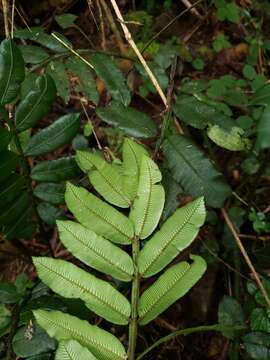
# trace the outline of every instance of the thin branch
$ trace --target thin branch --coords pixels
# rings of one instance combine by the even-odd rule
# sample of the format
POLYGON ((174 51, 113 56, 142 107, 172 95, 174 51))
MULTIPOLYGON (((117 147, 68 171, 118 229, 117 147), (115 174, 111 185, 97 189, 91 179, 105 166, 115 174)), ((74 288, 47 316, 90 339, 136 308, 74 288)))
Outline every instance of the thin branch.
POLYGON ((126 25, 122 15, 117 4, 115 0, 110 0, 113 7, 118 20, 120 23, 124 33, 126 39, 129 44, 139 59, 149 77, 157 91, 163 102, 166 108, 168 107, 167 99, 156 78, 151 70, 147 64, 145 60, 134 41, 129 30, 126 25))
POLYGON ((197 16, 201 21, 203 17, 200 14, 194 6, 193 8, 193 6, 190 2, 189 0, 181 0, 181 1, 187 8, 188 9, 196 16, 197 16))
POLYGON ((2 6, 3 10, 4 22, 5 34, 6 38, 9 38, 10 36, 9 25, 8 16, 9 8, 8 4, 8 0, 2 0, 2 6))
POLYGON ((14 35, 13 37, 14 33, 14 20, 15 4, 15 0, 13 0, 12 3, 11 19, 11 37, 13 40, 14 35))
POLYGON ((227 212, 223 207, 221 211, 226 223, 232 234, 236 242, 236 243, 253 275, 258 287, 260 290, 268 306, 270 307, 270 300, 261 280, 256 271, 244 247, 234 225, 227 212))

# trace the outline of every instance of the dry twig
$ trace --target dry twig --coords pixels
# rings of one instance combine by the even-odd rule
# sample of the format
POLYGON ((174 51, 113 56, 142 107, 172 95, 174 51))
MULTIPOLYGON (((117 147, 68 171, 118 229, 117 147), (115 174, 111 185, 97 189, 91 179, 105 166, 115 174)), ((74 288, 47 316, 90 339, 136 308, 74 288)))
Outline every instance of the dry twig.
POLYGON ((145 60, 134 41, 129 30, 126 25, 122 15, 118 6, 115 0, 110 0, 113 7, 118 20, 120 23, 124 33, 126 39, 129 44, 139 59, 149 77, 161 98, 166 108, 168 107, 167 99, 156 78, 151 70, 147 64, 145 60))
POLYGON ((9 38, 10 34, 9 29, 8 12, 8 1, 6 0, 2 0, 2 6, 3 10, 4 22, 5 32, 6 38, 9 38))
POLYGON ((260 290, 268 306, 270 307, 270 300, 266 291, 262 283, 260 278, 257 273, 245 249, 237 232, 235 228, 235 226, 231 220, 226 210, 223 208, 221 211, 226 223, 232 234, 247 264, 251 271, 256 282, 258 287, 260 290))
POLYGON ((201 21, 203 17, 201 16, 195 7, 193 7, 193 3, 192 5, 189 0, 181 0, 181 1, 191 12, 192 13, 196 16, 197 16, 201 21))

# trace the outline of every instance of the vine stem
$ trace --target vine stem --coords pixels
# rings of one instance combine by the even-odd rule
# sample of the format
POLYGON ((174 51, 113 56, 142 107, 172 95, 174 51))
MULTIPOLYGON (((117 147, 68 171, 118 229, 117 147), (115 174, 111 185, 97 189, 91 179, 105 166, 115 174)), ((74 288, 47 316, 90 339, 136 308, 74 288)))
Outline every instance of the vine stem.
POLYGON ((140 276, 138 270, 138 258, 140 247, 139 237, 134 237, 132 244, 132 253, 134 268, 134 275, 132 284, 131 305, 131 317, 129 327, 129 335, 128 358, 130 360, 135 360, 135 355, 137 338, 138 328, 138 305, 140 286, 140 276))
POLYGON ((152 345, 149 347, 136 358, 136 360, 140 360, 144 357, 151 351, 158 346, 163 343, 173 339, 181 335, 187 335, 200 332, 213 331, 219 332, 230 331, 234 330, 235 331, 239 331, 244 330, 247 328, 244 326, 226 326, 222 324, 215 324, 211 325, 206 325, 194 327, 178 330, 168 335, 161 338, 152 345))

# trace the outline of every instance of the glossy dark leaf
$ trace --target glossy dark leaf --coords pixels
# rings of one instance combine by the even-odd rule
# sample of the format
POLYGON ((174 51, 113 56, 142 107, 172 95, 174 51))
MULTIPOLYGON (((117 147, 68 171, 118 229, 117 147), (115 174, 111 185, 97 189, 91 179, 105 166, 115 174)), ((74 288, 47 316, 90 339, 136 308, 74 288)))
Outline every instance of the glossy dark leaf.
POLYGON ((264 86, 259 88, 255 93, 250 105, 257 105, 266 106, 270 105, 270 85, 268 84, 264 86))
POLYGON ((52 61, 48 64, 47 68, 47 72, 53 79, 55 83, 57 91, 57 95, 63 99, 63 100, 66 104, 69 102, 70 96, 70 83, 66 68, 63 62, 59 61, 52 61))
POLYGON ((30 201, 29 196, 27 192, 23 192, 14 202, 10 204, 5 208, 1 208, 0 217, 0 225, 6 225, 13 224, 17 221, 21 214, 23 214, 25 211, 30 205, 30 201))
POLYGON ((5 151, 0 152, 0 182, 1 182, 7 178, 16 167, 19 164, 20 160, 19 156, 15 153, 7 150, 5 151))
POLYGON ((15 99, 19 92, 21 84, 24 79, 25 75, 24 68, 24 62, 20 51, 15 43, 12 39, 3 40, 0 46, 0 104, 6 104, 11 102, 15 99))
POLYGON ((34 234, 35 234, 37 228, 37 224, 34 220, 33 211, 34 213, 33 208, 30 203, 28 203, 28 207, 19 213, 17 217, 9 224, 5 225, 3 233, 6 239, 11 240, 15 238, 28 239, 32 239, 34 234))
POLYGON ((15 115, 16 127, 17 131, 21 132, 32 127, 37 124, 39 120, 40 120, 49 113, 52 104, 56 96, 56 90, 54 82, 50 76, 46 74, 37 78, 34 88, 30 91, 26 97, 22 100, 17 108, 15 115))
POLYGON ((29 142, 28 146, 26 150, 26 155, 34 156, 44 154, 53 151, 70 142, 77 133, 79 129, 80 123, 80 114, 74 113, 63 116, 57 120, 51 125, 43 129, 32 137, 29 142))
POLYGON ((78 16, 69 13, 65 13, 65 14, 57 16, 55 16, 55 20, 62 29, 66 29, 73 26, 75 21, 78 17, 78 16))
POLYGON ((27 44, 28 45, 20 45, 18 46, 21 52, 25 63, 36 64, 38 64, 44 61, 49 58, 49 54, 42 48, 38 46, 35 46, 27 44))
POLYGON ((252 311, 251 316, 251 329, 254 331, 261 331, 265 332, 270 333, 270 309, 260 308, 256 308, 252 311))
POLYGON ((34 87, 35 87, 35 83, 38 77, 39 76, 35 73, 28 73, 25 78, 21 85, 20 94, 20 98, 23 99, 27 96, 29 92, 31 92, 34 87))
POLYGON ((6 149, 9 143, 11 138, 11 134, 10 131, 6 128, 0 127, 0 152, 6 149))
POLYGON ((0 303, 8 304, 11 303, 15 303, 19 301, 20 300, 20 296, 18 293, 16 288, 14 284, 6 282, 0 282, 0 303))
POLYGON ((234 326, 244 325, 245 320, 244 318, 244 314, 241 305, 233 298, 225 295, 219 305, 218 312, 218 319, 220 324, 224 325, 224 328, 229 329, 231 328, 233 330, 229 330, 223 331, 223 335, 229 338, 233 338, 234 336, 234 329, 233 331, 234 326))
POLYGON ((42 202, 37 206, 37 210, 40 217, 44 222, 50 225, 54 225, 56 222, 56 220, 60 220, 65 219, 65 214, 63 210, 52 205, 46 202, 42 202))
POLYGON ((79 175, 81 172, 74 158, 72 157, 64 157, 54 160, 41 162, 32 168, 31 175, 32 179, 37 181, 44 182, 57 182, 71 179, 79 175))
POLYGON ((269 100, 269 105, 267 105, 263 112, 258 124, 257 129, 257 142, 256 144, 259 149, 265 149, 270 147, 270 102, 269 100))
POLYGON ((51 183, 43 183, 37 185, 34 190, 34 195, 40 199, 47 202, 54 204, 60 204, 64 203, 65 184, 51 183))
POLYGON ((251 359, 258 360, 269 360, 270 356, 270 337, 268 333, 262 332, 251 332, 244 336, 243 337, 242 339, 244 343, 244 346, 247 352, 251 359))
POLYGON ((121 104, 116 104, 116 103, 112 105, 105 108, 101 108, 97 109, 97 114, 102 120, 108 124, 113 125, 122 130, 127 134, 134 137, 145 138, 150 138, 155 136, 157 132, 155 124, 151 118, 146 114, 138 111, 130 107, 126 107, 121 104))
POLYGON ((7 204, 11 202, 19 196, 25 186, 25 181, 23 177, 14 173, 9 176, 4 182, 0 184, 0 204, 7 204))
POLYGON ((163 146, 163 151, 168 162, 168 166, 172 173, 173 178, 182 186, 186 193, 190 194, 195 197, 201 196, 203 195, 207 204, 214 207, 222 207, 225 200, 231 193, 231 189, 222 176, 214 167, 210 161, 198 147, 189 139, 181 135, 172 135, 165 140, 163 146))

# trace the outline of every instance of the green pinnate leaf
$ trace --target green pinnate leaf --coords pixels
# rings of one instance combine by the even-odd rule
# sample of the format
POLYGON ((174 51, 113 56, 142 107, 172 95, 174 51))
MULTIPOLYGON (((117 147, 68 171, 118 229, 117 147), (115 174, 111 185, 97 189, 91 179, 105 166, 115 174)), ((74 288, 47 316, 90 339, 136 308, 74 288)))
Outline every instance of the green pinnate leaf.
POLYGON ((122 174, 118 171, 117 171, 116 167, 104 160, 100 155, 86 151, 77 151, 76 155, 76 159, 78 164, 83 171, 87 173, 90 181, 98 193, 99 192, 103 198, 112 204, 124 208, 130 207, 130 201, 128 197, 125 193, 123 189, 123 181, 122 174))
POLYGON ((38 77, 35 83, 34 89, 30 91, 26 97, 22 100, 16 110, 15 116, 16 126, 17 131, 21 132, 32 127, 38 123, 38 121, 48 114, 51 108, 53 102, 56 96, 56 90, 54 82, 49 75, 43 75, 38 77))
POLYGON ((164 223, 159 231, 155 233, 153 237, 148 241, 139 254, 138 265, 140 274, 144 277, 149 277, 157 273, 172 261, 179 253, 190 245, 197 235, 200 227, 204 223, 206 215, 203 198, 199 198, 180 208, 164 223))
POLYGON ((96 326, 90 325, 87 321, 79 319, 73 316, 57 311, 52 311, 52 312, 41 310, 35 310, 34 313, 36 319, 40 326, 44 328, 50 336, 55 338, 58 341, 64 341, 73 339, 77 341, 83 346, 87 347, 99 360, 126 360, 127 356, 124 348, 120 341, 114 336, 96 326))
POLYGON ((139 181, 140 166, 143 155, 148 155, 147 150, 143 146, 132 140, 128 138, 125 138, 123 146, 123 186, 125 193, 130 197, 128 198, 132 201, 135 199, 137 192, 139 181))
POLYGON ((69 262, 62 260, 57 260, 46 257, 34 257, 33 261, 38 273, 40 279, 55 292, 60 295, 69 298, 75 298, 83 300, 89 309, 106 319, 116 324, 127 324, 130 314, 130 305, 127 299, 111 285, 107 282, 99 279, 69 262))
POLYGON ((71 340, 67 341, 62 341, 60 342, 57 350, 55 356, 55 360, 97 360, 97 359, 87 348, 80 345, 80 343, 74 340, 71 340))
POLYGON ((135 233, 140 239, 145 239, 154 231, 160 219, 164 205, 165 199, 165 193, 163 187, 159 184, 162 177, 157 165, 147 156, 143 155, 141 162, 138 189, 136 197, 130 213, 130 220, 134 223, 135 233))
POLYGON ((15 43, 12 39, 6 39, 1 42, 0 49, 0 104, 4 104, 11 103, 15 99, 19 92, 21 83, 23 82, 25 76, 24 65, 24 61, 19 49, 15 43))
POLYGON ((70 221, 57 221, 57 224, 60 235, 60 239, 67 249, 77 258, 87 265, 103 273, 110 275, 115 278, 124 281, 131 281, 134 270, 132 259, 128 254, 104 238, 98 235, 91 230, 77 223, 70 221))
POLYGON ((83 188, 74 186, 70 182, 66 186, 66 192, 65 197, 66 203, 69 209, 80 223, 91 230, 113 242, 121 244, 130 244, 134 234, 133 226, 130 220, 124 215, 83 188))
POLYGON ((43 129, 32 137, 29 142, 26 150, 24 155, 31 156, 35 156, 45 154, 49 152, 53 151, 66 144, 70 142, 78 132, 80 124, 80 114, 76 113, 72 114, 69 114, 61 117, 57 120, 51 125, 43 129))
POLYGON ((190 255, 191 259, 193 260, 192 264, 185 262, 178 263, 170 268, 161 275, 156 282, 147 289, 142 295, 139 301, 139 321, 140 325, 145 325, 155 318, 164 311, 177 300, 186 294, 198 281, 202 276, 206 270, 206 262, 200 256, 190 255))

